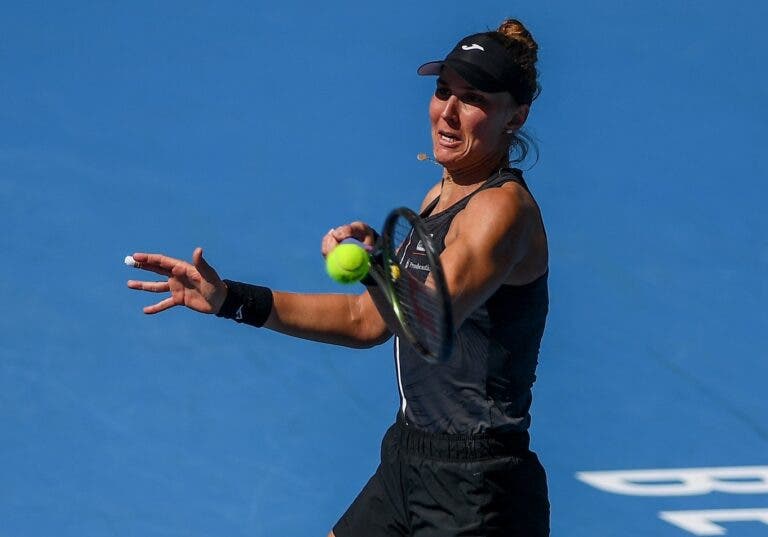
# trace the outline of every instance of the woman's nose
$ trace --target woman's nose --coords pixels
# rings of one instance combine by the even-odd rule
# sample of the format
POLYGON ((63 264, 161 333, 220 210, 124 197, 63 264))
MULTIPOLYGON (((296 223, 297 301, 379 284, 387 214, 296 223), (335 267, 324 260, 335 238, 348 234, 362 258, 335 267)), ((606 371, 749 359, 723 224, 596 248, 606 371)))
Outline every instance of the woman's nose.
POLYGON ((441 113, 441 118, 447 121, 452 122, 456 121, 458 117, 458 112, 459 100, 455 95, 451 95, 448 99, 444 101, 443 109, 441 113))

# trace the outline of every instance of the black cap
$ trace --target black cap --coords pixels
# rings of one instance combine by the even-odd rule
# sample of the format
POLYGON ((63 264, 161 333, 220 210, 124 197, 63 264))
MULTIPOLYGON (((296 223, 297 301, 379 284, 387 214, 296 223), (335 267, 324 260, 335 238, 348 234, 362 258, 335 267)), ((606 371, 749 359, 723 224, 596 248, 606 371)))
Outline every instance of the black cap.
POLYGON ((429 62, 420 66, 416 72, 420 75, 439 75, 444 65, 451 67, 467 82, 479 90, 491 93, 504 92, 509 92, 516 95, 520 79, 520 70, 513 55, 503 43, 486 33, 478 33, 463 38, 443 60, 429 62))

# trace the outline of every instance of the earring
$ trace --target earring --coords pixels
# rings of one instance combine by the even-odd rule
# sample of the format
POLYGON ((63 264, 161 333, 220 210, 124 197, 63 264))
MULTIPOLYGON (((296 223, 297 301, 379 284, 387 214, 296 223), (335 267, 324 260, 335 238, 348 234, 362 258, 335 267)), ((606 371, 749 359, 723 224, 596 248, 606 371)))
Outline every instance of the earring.
POLYGON ((514 130, 512 129, 508 129, 505 131, 507 134, 511 134, 514 133, 514 130))

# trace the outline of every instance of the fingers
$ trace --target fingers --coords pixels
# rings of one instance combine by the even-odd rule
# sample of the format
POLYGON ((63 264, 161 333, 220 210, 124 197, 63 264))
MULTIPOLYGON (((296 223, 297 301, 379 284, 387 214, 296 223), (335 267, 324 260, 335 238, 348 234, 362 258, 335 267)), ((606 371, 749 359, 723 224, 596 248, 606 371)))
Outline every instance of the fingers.
POLYGON ((364 239, 370 232, 370 227, 365 223, 361 221, 355 221, 349 224, 349 228, 351 229, 352 235, 356 238, 360 240, 364 239))
POLYGON ((180 260, 160 254, 151 254, 138 252, 131 255, 137 264, 137 268, 157 273, 166 276, 170 276, 174 267, 180 265, 189 265, 184 261, 180 260))
POLYGON ((207 262, 203 257, 203 250, 201 247, 197 247, 194 251, 192 257, 193 264, 203 278, 205 280, 214 284, 220 280, 220 279, 216 271, 207 262))
POLYGON ((194 268, 190 265, 185 263, 186 264, 179 264, 173 267, 170 274, 178 279, 183 279, 188 273, 187 268, 194 268))
POLYGON ((321 252, 324 258, 338 245, 340 241, 336 239, 334 233, 336 229, 332 228, 326 233, 321 242, 321 252))
POLYGON ((198 269, 199 270, 199 266, 203 263, 207 264, 203 259, 202 252, 203 254, 203 249, 200 247, 196 247, 193 252, 192 257, 192 262, 198 269))
POLYGON ((172 296, 166 299, 153 305, 149 306, 143 308, 143 312, 150 315, 158 313, 164 311, 173 307, 177 305, 172 296))
POLYGON ((375 235, 371 227, 361 221, 357 221, 330 229, 323 238, 321 245, 321 250, 324 257, 340 243, 347 238, 353 238, 363 243, 371 249, 375 244, 375 235))
POLYGON ((130 280, 127 282, 127 286, 132 289, 157 293, 169 292, 170 290, 169 281, 159 282, 150 282, 144 281, 130 280))
POLYGON ((353 223, 339 226, 331 230, 331 235, 339 242, 351 237, 360 240, 358 236, 360 232, 356 233, 356 227, 357 226, 353 227, 353 223))
POLYGON ((126 285, 131 289, 157 293, 172 293, 169 297, 154 304, 142 308, 145 314, 155 314, 179 305, 185 305, 194 310, 208 312, 213 299, 220 295, 222 288, 226 294, 226 287, 221 281, 215 271, 204 259, 202 255, 202 248, 196 248, 192 255, 192 263, 159 254, 137 252, 132 256, 136 267, 165 276, 169 280, 157 282, 134 280, 129 280, 126 285))
POLYGON ((373 247, 375 242, 375 233, 371 227, 362 221, 355 221, 350 224, 351 231, 353 237, 362 242, 369 247, 373 247))

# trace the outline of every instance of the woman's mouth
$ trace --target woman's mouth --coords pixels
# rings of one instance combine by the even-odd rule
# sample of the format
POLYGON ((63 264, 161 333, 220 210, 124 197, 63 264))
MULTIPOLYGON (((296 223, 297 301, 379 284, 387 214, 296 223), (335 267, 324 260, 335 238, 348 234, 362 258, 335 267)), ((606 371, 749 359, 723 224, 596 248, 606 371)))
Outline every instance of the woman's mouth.
POLYGON ((461 138, 454 134, 448 132, 442 131, 438 131, 438 138, 442 145, 446 145, 450 146, 455 145, 461 142, 461 138))

